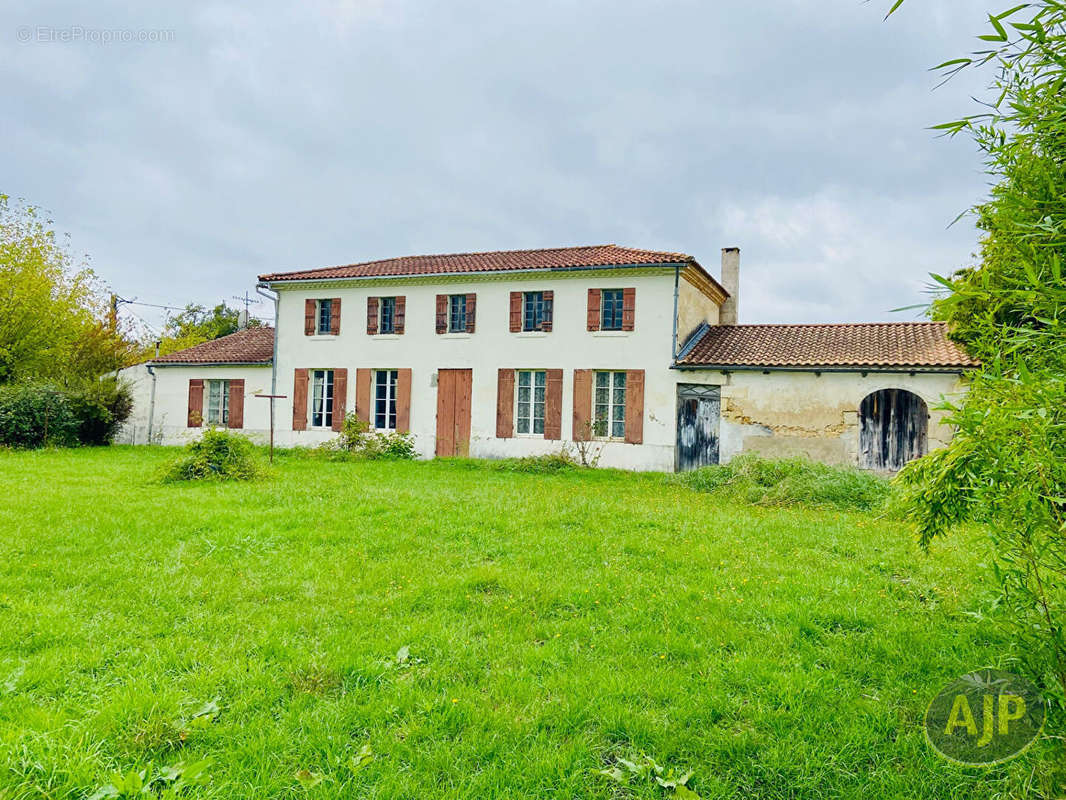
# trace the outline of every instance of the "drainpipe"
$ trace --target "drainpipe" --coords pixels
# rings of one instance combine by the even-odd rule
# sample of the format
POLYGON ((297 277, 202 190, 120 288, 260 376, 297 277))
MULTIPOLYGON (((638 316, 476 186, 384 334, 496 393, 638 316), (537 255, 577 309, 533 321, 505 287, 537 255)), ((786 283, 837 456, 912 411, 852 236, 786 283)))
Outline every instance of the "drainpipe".
POLYGON ((679 301, 679 283, 680 265, 675 265, 675 280, 673 298, 673 321, 672 344, 672 353, 671 362, 676 361, 678 350, 678 323, 679 301))
POLYGON ((273 343, 271 389, 269 402, 271 441, 273 441, 273 433, 275 426, 275 397, 277 393, 278 334, 279 322, 278 302, 279 298, 277 293, 270 290, 267 283, 256 283, 256 293, 272 301, 274 308, 273 343))
MULTIPOLYGON (((147 363, 147 370, 152 378, 148 415, 147 436, 147 440, 146 444, 150 446, 152 443, 153 433, 154 411, 156 391, 157 376, 152 362, 147 363)), ((155 341, 155 354, 154 358, 158 359, 161 340, 155 341)))

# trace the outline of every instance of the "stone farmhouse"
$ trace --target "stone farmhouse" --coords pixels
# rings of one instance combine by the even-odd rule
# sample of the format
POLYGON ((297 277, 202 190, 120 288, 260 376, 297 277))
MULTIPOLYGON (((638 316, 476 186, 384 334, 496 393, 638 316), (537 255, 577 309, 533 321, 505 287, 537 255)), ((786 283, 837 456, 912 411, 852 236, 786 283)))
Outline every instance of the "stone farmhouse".
POLYGON ((135 412, 123 433, 124 441, 177 444, 197 436, 208 426, 228 427, 266 441, 273 404, 275 439, 280 446, 316 446, 335 436, 350 413, 379 430, 411 432, 421 457, 516 457, 557 452, 565 446, 595 449, 601 466, 666 472, 726 461, 742 452, 776 456, 805 455, 824 462, 888 471, 948 441, 952 433, 935 407, 940 400, 964 392, 964 375, 976 364, 949 339, 944 324, 926 322, 805 325, 739 325, 739 250, 726 247, 717 279, 691 255, 606 246, 410 257, 258 276, 260 291, 276 302, 276 327, 252 328, 123 370, 135 393, 135 412))

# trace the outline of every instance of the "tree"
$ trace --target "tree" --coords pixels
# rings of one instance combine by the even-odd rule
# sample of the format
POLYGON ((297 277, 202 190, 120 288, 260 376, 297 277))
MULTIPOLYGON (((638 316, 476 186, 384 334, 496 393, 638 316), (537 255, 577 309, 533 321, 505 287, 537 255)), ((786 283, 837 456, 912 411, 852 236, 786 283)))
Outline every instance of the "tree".
POLYGON ((982 237, 977 265, 946 277, 933 275, 943 292, 931 307, 932 317, 949 322, 953 337, 983 362, 962 403, 947 407, 958 432, 949 446, 907 466, 898 477, 907 515, 916 523, 924 547, 969 519, 988 523, 1002 607, 1015 633, 1017 660, 1061 706, 1066 706, 1066 285, 1062 273, 1066 254, 1066 6, 1058 0, 1040 0, 989 18, 990 32, 980 37, 987 48, 939 66, 950 75, 961 69, 987 66, 993 70, 994 99, 983 113, 936 127, 952 135, 969 134, 981 149, 994 184, 990 198, 973 209, 982 237))
MULTIPOLYGON (((203 306, 189 303, 183 311, 168 319, 164 327, 160 348, 161 355, 177 351, 236 332, 240 327, 240 312, 222 302, 209 310, 203 306)), ((257 327, 261 324, 258 320, 249 319, 248 327, 257 327)))
POLYGON ((128 358, 130 345, 123 335, 106 321, 106 299, 96 275, 83 263, 76 263, 67 243, 60 243, 40 208, 20 203, 12 204, 8 196, 0 194, 0 384, 22 380, 43 378, 66 384, 92 379, 104 372, 120 368, 128 358))

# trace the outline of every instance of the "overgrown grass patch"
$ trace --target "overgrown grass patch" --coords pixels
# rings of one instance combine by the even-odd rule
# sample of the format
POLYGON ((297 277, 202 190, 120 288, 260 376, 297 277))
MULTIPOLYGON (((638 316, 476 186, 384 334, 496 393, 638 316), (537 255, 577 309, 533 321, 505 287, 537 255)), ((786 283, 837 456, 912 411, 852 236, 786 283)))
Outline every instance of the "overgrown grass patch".
POLYGON ((724 465, 705 467, 681 474, 677 478, 683 485, 696 490, 715 494, 721 497, 761 505, 779 506, 798 503, 813 506, 824 506, 848 510, 868 511, 884 506, 890 494, 890 485, 887 479, 870 472, 846 467, 834 467, 802 458, 772 460, 745 454, 724 465))
POLYGON ((119 773, 211 761, 206 779, 187 796, 209 798, 557 798, 670 798, 656 782, 634 778, 623 786, 600 771, 653 761, 704 798, 944 798, 1052 796, 1057 743, 1045 740, 1016 762, 977 771, 948 764, 930 753, 920 727, 926 704, 948 681, 978 666, 1005 663, 1010 646, 986 620, 995 613, 981 583, 979 539, 962 535, 921 556, 907 529, 864 513, 825 508, 754 506, 690 489, 671 478, 598 470, 512 471, 454 462, 327 462, 279 456, 270 481, 160 484, 153 475, 177 453, 164 447, 0 453, 0 798, 86 797, 119 773))

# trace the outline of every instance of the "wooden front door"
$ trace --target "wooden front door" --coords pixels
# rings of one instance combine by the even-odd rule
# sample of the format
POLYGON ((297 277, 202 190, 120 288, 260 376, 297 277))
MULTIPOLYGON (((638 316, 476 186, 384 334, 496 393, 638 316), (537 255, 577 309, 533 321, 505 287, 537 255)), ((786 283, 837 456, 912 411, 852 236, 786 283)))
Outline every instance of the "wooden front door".
POLYGON ((472 369, 439 369, 438 374, 437 422, 436 435, 436 457, 469 457, 469 450, 471 423, 472 369))
POLYGON ((684 471, 708 465, 716 465, 719 461, 720 387, 692 384, 678 384, 676 471, 684 471))

